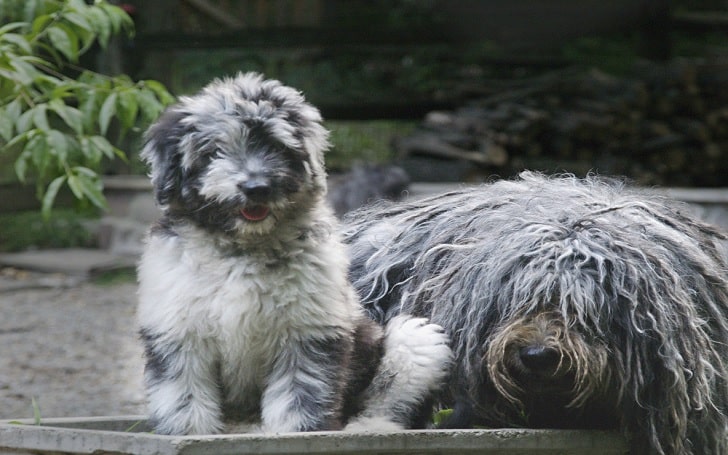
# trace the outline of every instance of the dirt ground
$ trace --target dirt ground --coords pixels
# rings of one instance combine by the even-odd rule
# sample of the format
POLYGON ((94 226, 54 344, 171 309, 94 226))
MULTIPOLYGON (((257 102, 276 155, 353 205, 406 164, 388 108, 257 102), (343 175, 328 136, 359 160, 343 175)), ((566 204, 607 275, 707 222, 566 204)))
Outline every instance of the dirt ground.
POLYGON ((0 283, 0 419, 33 418, 32 399, 36 401, 41 417, 66 417, 109 416, 145 413, 144 394, 142 382, 143 368, 142 349, 136 334, 134 318, 136 299, 136 284, 132 282, 102 285, 80 282, 69 285, 67 280, 45 281, 33 280, 26 277, 2 277, 0 283))

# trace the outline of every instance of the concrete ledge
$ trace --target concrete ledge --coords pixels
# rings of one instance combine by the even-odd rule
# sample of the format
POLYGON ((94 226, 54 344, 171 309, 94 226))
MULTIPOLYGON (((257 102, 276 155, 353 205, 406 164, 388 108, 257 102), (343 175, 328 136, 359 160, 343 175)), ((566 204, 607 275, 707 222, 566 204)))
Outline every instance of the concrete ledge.
POLYGON ((37 250, 15 253, 0 253, 0 266, 5 266, 48 273, 62 273, 75 276, 86 277, 107 271, 121 269, 132 268, 136 266, 136 257, 111 254, 110 252, 96 249, 74 248, 62 249, 37 250))
POLYGON ((278 434, 239 434, 208 436, 163 436, 150 434, 143 416, 48 419, 37 425, 27 420, 12 423, 7 421, 0 422, 0 454, 32 453, 37 454, 93 454, 97 453, 181 455, 214 454, 220 455, 245 454, 281 455, 286 454, 354 455, 423 454, 503 454, 507 455, 550 454, 570 455, 585 454, 595 455, 628 453, 626 443, 618 433, 606 431, 507 429, 487 430, 416 430, 386 433, 321 432, 278 434))

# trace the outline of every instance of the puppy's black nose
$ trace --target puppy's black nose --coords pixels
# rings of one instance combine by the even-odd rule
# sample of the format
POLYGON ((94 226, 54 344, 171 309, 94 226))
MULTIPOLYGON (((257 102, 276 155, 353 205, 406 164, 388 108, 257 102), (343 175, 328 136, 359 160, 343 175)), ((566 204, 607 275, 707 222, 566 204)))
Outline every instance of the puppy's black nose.
POLYGON ((272 188, 269 182, 264 179, 252 179, 239 183, 238 186, 240 189, 248 198, 258 200, 269 198, 272 192, 272 188))
POLYGON ((519 349, 519 356, 523 364, 529 369, 535 372, 548 373, 552 373, 556 371, 560 361, 560 355, 557 350, 541 345, 530 345, 519 349))

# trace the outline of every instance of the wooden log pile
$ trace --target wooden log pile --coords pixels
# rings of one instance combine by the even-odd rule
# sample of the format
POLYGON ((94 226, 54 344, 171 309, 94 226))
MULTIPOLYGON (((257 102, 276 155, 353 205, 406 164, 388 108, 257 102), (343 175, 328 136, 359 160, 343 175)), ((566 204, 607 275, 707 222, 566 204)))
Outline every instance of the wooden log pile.
POLYGON ((596 173, 626 176, 642 184, 715 187, 728 185, 728 66, 700 64, 693 62, 676 62, 668 65, 642 64, 628 77, 616 77, 594 70, 588 72, 568 70, 498 88, 495 92, 453 111, 430 112, 416 133, 395 141, 395 147, 403 159, 414 156, 467 161, 478 171, 467 176, 472 179, 494 175, 512 175, 525 168, 553 172, 596 173))

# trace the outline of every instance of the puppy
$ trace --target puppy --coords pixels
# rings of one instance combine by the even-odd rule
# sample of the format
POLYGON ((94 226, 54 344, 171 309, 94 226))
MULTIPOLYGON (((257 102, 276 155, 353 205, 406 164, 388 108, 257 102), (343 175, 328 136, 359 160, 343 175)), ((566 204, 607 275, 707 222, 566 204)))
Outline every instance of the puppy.
POLYGON ((412 417, 442 380, 450 354, 445 335, 439 327, 404 315, 382 328, 366 317, 347 278, 348 261, 335 218, 325 202, 326 182, 323 153, 329 145, 319 112, 294 89, 251 73, 213 82, 195 96, 182 98, 149 129, 141 156, 151 166, 151 179, 162 217, 151 230, 139 267, 139 297, 138 320, 146 358, 145 378, 151 423, 158 434, 207 434, 224 432, 227 424, 261 420, 263 431, 282 432, 340 429, 356 416, 355 428, 366 428, 369 423, 399 428, 417 425, 412 417))

